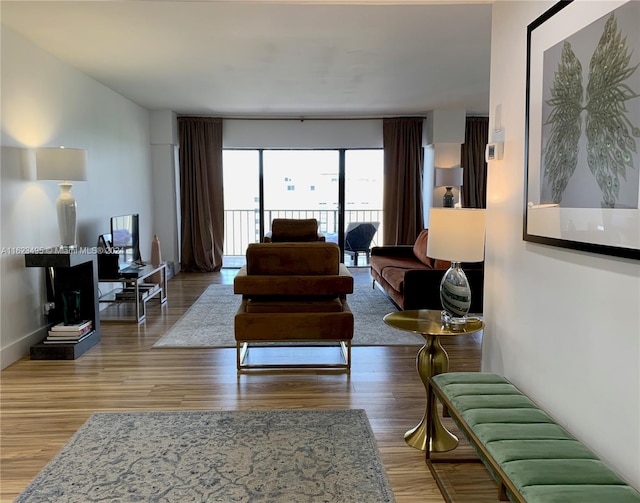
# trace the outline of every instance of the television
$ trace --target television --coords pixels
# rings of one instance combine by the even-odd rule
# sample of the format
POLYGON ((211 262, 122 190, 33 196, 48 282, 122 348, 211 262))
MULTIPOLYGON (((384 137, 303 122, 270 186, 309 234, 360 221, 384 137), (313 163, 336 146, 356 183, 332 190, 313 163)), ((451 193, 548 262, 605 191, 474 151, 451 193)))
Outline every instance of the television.
POLYGON ((135 264, 140 261, 139 240, 139 214, 124 215, 111 217, 111 244, 113 248, 119 255, 119 268, 123 269, 135 264))

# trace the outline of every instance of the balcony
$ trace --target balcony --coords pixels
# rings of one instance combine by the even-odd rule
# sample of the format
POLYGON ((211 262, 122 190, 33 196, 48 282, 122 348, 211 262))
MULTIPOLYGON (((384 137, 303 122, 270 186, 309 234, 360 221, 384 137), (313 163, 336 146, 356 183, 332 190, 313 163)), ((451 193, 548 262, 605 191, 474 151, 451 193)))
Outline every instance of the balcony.
MULTIPOLYGON (((260 213, 258 209, 250 209, 246 210, 224 210, 224 225, 225 231, 223 268, 237 268, 245 264, 245 254, 249 243, 261 242, 260 229, 260 213)), ((266 210, 265 232, 269 231, 271 222, 275 218, 287 218, 296 219, 315 218, 319 223, 319 231, 325 235, 327 241, 338 242, 338 210, 316 210, 312 209, 290 210, 266 210)), ((379 209, 345 210, 345 228, 349 223, 366 222, 382 222, 383 211, 379 209)), ((372 242, 372 246, 382 243, 382 230, 380 227, 372 242)), ((354 264, 351 256, 345 253, 344 262, 348 265, 364 265, 362 258, 359 264, 354 264)))

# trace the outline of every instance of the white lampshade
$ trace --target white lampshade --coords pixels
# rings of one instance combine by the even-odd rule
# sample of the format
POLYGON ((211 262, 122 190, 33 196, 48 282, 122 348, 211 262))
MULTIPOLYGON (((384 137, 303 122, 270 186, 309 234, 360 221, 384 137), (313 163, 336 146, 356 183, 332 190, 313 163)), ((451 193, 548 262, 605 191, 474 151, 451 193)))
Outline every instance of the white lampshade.
POLYGON ((56 202, 56 208, 61 244, 63 248, 76 248, 76 223, 77 203, 71 192, 72 184, 68 181, 87 181, 87 150, 59 147, 44 147, 36 149, 36 168, 38 180, 59 180, 60 194, 56 202))
POLYGON ((36 149, 36 160, 37 180, 87 181, 87 151, 82 149, 59 147, 44 147, 36 149))
POLYGON ((484 260, 485 231, 485 209, 460 208, 430 208, 427 248, 427 257, 455 262, 480 262, 484 260))
POLYGON ((459 167, 444 168, 435 167, 435 187, 459 187, 463 185, 463 168, 458 166, 459 167))

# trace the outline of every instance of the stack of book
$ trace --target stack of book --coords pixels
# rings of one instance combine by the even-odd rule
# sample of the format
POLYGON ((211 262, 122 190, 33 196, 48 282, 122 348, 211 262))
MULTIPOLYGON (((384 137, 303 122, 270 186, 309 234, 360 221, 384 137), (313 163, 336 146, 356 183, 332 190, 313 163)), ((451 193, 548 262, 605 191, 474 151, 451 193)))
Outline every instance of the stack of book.
POLYGON ((90 336, 94 331, 91 320, 84 320, 77 324, 66 325, 63 323, 59 323, 53 326, 49 329, 47 338, 44 341, 45 344, 72 344, 77 343, 90 336))
MULTIPOLYGON (((159 285, 154 283, 142 283, 138 285, 138 292, 139 300, 143 300, 157 293, 160 289, 159 285)), ((128 301, 135 300, 136 296, 135 287, 126 287, 114 295, 117 300, 128 301)))

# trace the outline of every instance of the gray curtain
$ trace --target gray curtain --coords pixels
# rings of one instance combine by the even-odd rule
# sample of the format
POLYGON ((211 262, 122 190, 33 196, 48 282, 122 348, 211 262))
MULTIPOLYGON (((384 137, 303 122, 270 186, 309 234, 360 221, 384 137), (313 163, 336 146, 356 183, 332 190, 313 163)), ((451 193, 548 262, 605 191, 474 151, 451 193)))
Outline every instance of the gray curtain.
POLYGON ((470 208, 486 208, 487 164, 485 160, 485 148, 488 142, 488 131, 489 119, 486 117, 467 117, 465 127, 465 142, 461 148, 461 165, 463 168, 463 178, 464 182, 461 190, 462 206, 470 208))
POLYGON ((423 227, 422 188, 422 179, 424 160, 422 141, 423 118, 405 117, 383 119, 384 175, 383 204, 383 226, 384 244, 413 244, 423 227))
POLYGON ((222 156, 222 120, 217 118, 195 117, 178 117, 178 126, 180 153, 180 162, 181 226, 181 244, 182 250, 181 269, 185 271, 210 272, 219 270, 222 266, 224 235, 224 210, 222 156))

